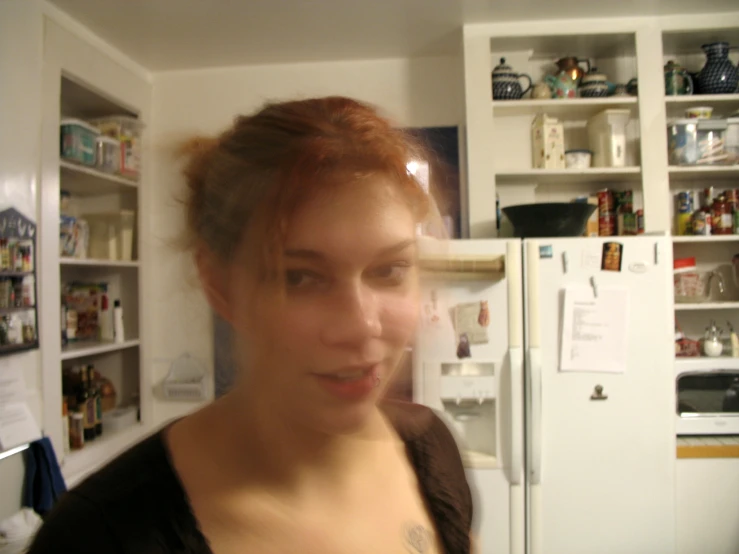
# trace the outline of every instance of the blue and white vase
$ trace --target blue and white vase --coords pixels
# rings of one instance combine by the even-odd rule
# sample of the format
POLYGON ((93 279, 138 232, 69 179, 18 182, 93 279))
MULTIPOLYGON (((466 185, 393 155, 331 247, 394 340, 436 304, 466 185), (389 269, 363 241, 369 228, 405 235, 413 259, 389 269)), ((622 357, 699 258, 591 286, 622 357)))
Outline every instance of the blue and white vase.
POLYGON ((493 100, 506 100, 521 99, 526 92, 528 92, 532 85, 532 81, 529 75, 515 73, 510 66, 506 65, 505 58, 501 58, 500 65, 496 66, 492 73, 493 100), (521 85, 519 82, 520 77, 528 80, 528 85, 526 89, 522 89, 521 85))
POLYGON ((701 94, 730 94, 736 92, 739 81, 739 71, 732 63, 729 58, 729 44, 726 42, 717 42, 701 46, 707 57, 706 63, 698 76, 698 88, 701 94))

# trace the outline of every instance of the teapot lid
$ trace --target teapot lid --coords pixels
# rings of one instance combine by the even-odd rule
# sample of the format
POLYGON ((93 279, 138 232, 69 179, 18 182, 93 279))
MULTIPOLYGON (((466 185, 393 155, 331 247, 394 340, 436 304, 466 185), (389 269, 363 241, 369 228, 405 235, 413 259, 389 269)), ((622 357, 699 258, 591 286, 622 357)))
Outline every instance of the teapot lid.
POLYGON ((512 67, 507 64, 505 59, 503 56, 500 60, 500 64, 495 67, 493 71, 493 75, 497 75, 514 74, 512 67))
POLYGON ((664 67, 665 70, 680 69, 682 69, 682 66, 680 64, 673 60, 669 60, 665 66, 664 67))

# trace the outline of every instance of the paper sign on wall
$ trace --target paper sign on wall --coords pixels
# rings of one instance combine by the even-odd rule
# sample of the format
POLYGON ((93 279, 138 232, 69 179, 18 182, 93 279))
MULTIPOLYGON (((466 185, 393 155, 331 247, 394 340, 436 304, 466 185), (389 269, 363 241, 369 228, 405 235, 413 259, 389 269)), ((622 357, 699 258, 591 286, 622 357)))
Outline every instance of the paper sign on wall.
POLYGON ((629 301, 629 290, 623 287, 598 287, 597 294, 592 287, 579 286, 565 288, 560 368, 561 371, 572 371, 622 373, 626 370, 627 352, 629 301))

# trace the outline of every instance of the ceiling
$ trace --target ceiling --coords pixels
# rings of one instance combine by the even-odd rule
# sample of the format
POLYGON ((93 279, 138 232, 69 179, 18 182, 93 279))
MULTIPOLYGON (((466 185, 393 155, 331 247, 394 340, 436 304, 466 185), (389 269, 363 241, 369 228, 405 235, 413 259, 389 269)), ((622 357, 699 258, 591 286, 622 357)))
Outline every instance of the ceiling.
POLYGON ((736 0, 587 0, 171 0, 49 0, 55 5, 147 69, 154 71, 221 66, 335 60, 389 58, 436 55, 456 52, 455 31, 464 23, 583 17, 624 16, 732 11, 736 9, 736 0))

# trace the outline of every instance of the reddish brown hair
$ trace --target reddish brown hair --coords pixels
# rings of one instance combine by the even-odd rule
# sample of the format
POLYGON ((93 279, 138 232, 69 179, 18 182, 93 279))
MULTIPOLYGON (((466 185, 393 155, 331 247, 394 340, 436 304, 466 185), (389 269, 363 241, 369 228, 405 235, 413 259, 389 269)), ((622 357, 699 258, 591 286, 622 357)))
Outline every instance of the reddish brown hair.
POLYGON ((187 159, 183 172, 187 183, 185 201, 188 245, 192 247, 201 244, 223 260, 230 260, 244 238, 261 247, 261 269, 269 269, 280 255, 288 222, 295 211, 307 200, 340 183, 357 186, 370 186, 366 176, 382 175, 397 184, 399 190, 420 222, 429 213, 430 199, 405 168, 411 159, 429 159, 429 153, 405 132, 394 127, 371 106, 344 97, 326 97, 306 100, 267 104, 253 115, 237 117, 233 125, 216 138, 198 138, 188 141, 180 151, 187 159))

